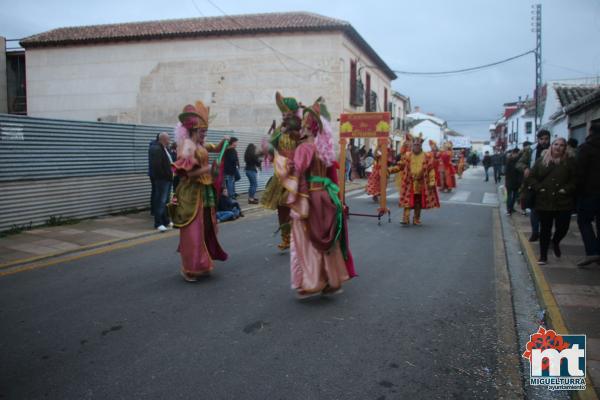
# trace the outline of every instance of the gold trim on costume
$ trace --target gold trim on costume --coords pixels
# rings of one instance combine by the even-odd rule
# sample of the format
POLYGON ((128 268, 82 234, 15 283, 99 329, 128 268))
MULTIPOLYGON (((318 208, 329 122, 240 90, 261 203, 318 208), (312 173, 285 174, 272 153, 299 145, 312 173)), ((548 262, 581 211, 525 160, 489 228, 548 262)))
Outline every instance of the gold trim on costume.
POLYGON ((173 224, 174 227, 181 228, 188 226, 196 217, 198 213, 199 207, 200 209, 199 205, 202 196, 201 189, 199 189, 198 192, 196 202, 196 207, 193 216, 184 224, 173 224))

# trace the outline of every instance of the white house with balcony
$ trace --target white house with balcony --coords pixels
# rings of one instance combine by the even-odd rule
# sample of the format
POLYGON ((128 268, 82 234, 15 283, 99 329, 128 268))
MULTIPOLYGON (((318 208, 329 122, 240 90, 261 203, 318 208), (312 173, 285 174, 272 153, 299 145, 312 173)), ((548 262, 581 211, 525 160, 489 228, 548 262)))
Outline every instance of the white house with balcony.
POLYGON ((396 91, 393 90, 390 105, 390 109, 392 121, 392 130, 391 135, 394 149, 397 151, 403 139, 403 134, 408 131, 407 122, 407 116, 411 111, 410 97, 404 95, 396 91))
POLYGON ((535 134, 534 130, 535 122, 535 104, 532 102, 517 102, 515 108, 510 110, 510 111, 506 116, 504 121, 506 130, 505 134, 507 141, 507 149, 518 148, 522 147, 522 143, 526 141, 533 143, 535 143, 535 134))

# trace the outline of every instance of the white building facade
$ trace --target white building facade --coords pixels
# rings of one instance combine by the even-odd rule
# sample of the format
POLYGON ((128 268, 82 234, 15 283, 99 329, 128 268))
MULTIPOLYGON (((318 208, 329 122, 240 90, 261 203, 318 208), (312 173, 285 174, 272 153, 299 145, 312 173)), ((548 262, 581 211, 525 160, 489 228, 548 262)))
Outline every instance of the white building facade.
POLYGON ((411 111, 410 97, 401 94, 393 90, 390 105, 390 109, 392 121, 392 137, 393 147, 397 152, 402 142, 404 133, 408 132, 407 116, 411 111))
POLYGON ((435 141, 440 149, 445 137, 444 133, 447 128, 447 124, 445 120, 426 113, 422 113, 418 107, 415 107, 415 111, 407 115, 408 124, 410 128, 409 131, 412 136, 418 136, 422 133, 424 140, 423 147, 424 151, 430 151, 429 140, 435 141))
POLYGON ((507 144, 507 149, 521 148, 523 142, 528 141, 535 144, 535 134, 534 130, 535 118, 535 108, 530 109, 523 105, 518 108, 514 113, 507 117, 505 122, 506 126, 507 144))

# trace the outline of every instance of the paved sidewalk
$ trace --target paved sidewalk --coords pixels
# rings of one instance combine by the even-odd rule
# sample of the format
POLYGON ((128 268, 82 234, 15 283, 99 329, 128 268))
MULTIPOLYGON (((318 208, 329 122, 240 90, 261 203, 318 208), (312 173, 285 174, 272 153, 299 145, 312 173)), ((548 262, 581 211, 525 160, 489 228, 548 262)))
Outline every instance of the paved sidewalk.
MULTIPOLYGON (((531 243, 527 240, 531 233, 531 229, 528 216, 515 213, 510 218, 518 233, 521 246, 526 257, 536 283, 538 294, 547 313, 546 317, 548 324, 560 334, 587 334, 587 374, 597 390, 600 384, 600 265, 594 264, 585 269, 578 268, 575 263, 585 255, 583 244, 575 218, 573 216, 568 235, 561 243, 562 257, 556 258, 551 249, 548 256, 548 264, 543 266, 537 265, 537 258, 539 254, 539 242, 531 243)), ((585 393, 578 393, 584 398, 597 399, 589 388, 585 393)))
MULTIPOLYGON (((18 234, 10 235, 0 238, 0 271, 9 268, 72 253, 77 253, 122 242, 146 237, 164 235, 168 236, 176 234, 177 230, 170 230, 165 233, 157 232, 153 227, 153 218, 147 210, 126 215, 100 217, 81 221, 71 225, 35 228, 18 234)), ((260 205, 248 204, 247 194, 242 194, 238 199, 243 212, 248 213, 263 210, 260 205)), ((346 192, 366 186, 366 180, 356 180, 346 185, 346 192)), ((257 197, 261 197, 259 192, 257 197)))

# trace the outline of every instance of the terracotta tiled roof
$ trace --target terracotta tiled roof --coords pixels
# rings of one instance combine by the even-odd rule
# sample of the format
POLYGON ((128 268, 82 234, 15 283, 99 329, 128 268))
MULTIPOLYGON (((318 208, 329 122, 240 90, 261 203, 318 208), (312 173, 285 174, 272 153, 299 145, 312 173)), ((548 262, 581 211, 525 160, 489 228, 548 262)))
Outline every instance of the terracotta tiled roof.
POLYGON ((513 107, 515 108, 509 108, 505 109, 504 116, 507 120, 509 118, 518 111, 519 111, 519 108, 517 107, 513 107))
POLYGON ((599 87, 598 85, 555 85, 554 88, 561 104, 560 108, 549 116, 550 121, 556 120, 565 116, 567 111, 572 112, 576 107, 580 106, 580 101, 589 99, 599 87))
POLYGON ((247 35, 265 33, 279 33, 317 31, 335 31, 344 33, 364 51, 390 79, 395 79, 396 75, 351 25, 345 21, 307 12, 287 12, 283 13, 273 13, 182 19, 73 27, 59 28, 25 38, 20 43, 23 48, 52 47, 60 47, 72 45, 99 44, 99 43, 182 38, 196 38, 216 36, 228 36, 247 35))
POLYGON ((571 104, 575 102, 581 98, 586 96, 593 92, 597 88, 588 86, 557 86, 556 89, 557 94, 562 107, 566 107, 571 104))
POLYGON ((596 87, 592 92, 576 101, 572 103, 564 109, 565 113, 570 114, 579 111, 584 108, 591 105, 596 103, 600 103, 600 87, 596 87))

